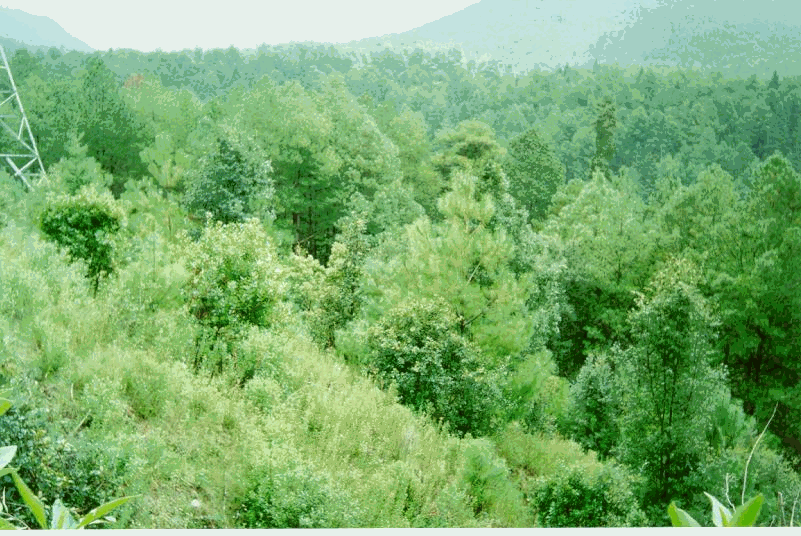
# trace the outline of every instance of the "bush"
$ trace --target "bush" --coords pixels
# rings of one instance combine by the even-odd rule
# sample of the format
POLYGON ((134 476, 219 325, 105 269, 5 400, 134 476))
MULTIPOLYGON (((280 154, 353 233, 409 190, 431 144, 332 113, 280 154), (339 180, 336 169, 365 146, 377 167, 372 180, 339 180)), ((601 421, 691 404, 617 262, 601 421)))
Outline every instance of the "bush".
MULTIPOLYGON (((50 433, 47 428, 47 416, 45 411, 21 405, 14 407, 0 419, 0 436, 3 444, 17 445, 17 452, 14 459, 20 478, 48 504, 57 499, 71 505, 79 505, 81 513, 85 513, 91 505, 102 504, 118 494, 132 471, 132 459, 123 451, 89 443, 73 442, 50 433)), ((10 476, 0 478, 9 514, 31 526, 37 525, 37 521, 25 505, 10 476)))
POLYGON ((113 272, 114 268, 113 259, 114 237, 125 222, 125 213, 121 205, 115 201, 109 192, 101 192, 91 187, 84 187, 75 195, 62 195, 49 199, 40 220, 40 228, 47 237, 65 249, 73 260, 81 259, 88 266, 86 275, 92 282, 96 294, 99 284, 100 278, 113 272))
POLYGON ((418 410, 426 410, 433 418, 445 420, 457 433, 471 432, 476 435, 486 434, 496 426, 496 416, 501 405, 501 393, 480 367, 478 350, 457 332, 457 318, 444 301, 421 299, 406 302, 388 311, 371 330, 368 343, 371 363, 375 374, 387 384, 395 384, 401 402, 418 410))
POLYGON ((204 363, 211 364, 214 372, 221 372, 235 343, 250 326, 268 326, 272 320, 271 314, 284 291, 281 268, 277 261, 275 252, 268 236, 258 220, 253 219, 243 223, 226 224, 210 222, 197 241, 190 240, 186 234, 182 234, 182 247, 185 263, 190 275, 183 292, 191 314, 195 317, 201 329, 196 341, 196 354, 193 364, 197 370, 204 363))
POLYGON ((122 385, 123 391, 129 402, 133 411, 137 417, 146 420, 161 416, 168 396, 168 383, 166 373, 147 362, 139 361, 131 369, 127 369, 122 374, 122 385))
POLYGON ((614 465, 606 465, 596 474, 575 467, 540 481, 532 495, 532 505, 537 515, 538 526, 551 527, 602 527, 645 526, 648 520, 638 505, 632 487, 634 479, 621 468, 614 465))
POLYGON ((358 521, 352 516, 355 511, 345 491, 337 488, 327 476, 314 470, 313 466, 297 461, 292 461, 261 468, 253 478, 255 483, 242 499, 236 515, 239 526, 246 528, 337 528, 354 526, 358 521))

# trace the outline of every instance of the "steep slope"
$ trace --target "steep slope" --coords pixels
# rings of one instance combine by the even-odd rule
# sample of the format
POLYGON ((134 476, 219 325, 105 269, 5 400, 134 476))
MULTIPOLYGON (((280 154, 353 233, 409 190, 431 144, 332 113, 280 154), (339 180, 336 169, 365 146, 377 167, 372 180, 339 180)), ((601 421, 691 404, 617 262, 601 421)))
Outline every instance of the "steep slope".
POLYGON ((86 52, 94 51, 90 46, 66 32, 58 23, 48 17, 32 15, 20 10, 0 7, 0 43, 10 50, 23 46, 36 48, 43 47, 53 47, 86 52))

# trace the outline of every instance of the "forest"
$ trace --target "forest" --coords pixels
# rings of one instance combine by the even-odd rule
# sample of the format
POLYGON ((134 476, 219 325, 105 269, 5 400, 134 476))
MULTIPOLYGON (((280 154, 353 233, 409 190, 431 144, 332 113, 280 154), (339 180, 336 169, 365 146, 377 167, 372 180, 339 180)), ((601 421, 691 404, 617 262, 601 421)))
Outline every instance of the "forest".
POLYGON ((113 499, 131 496, 102 525, 113 528, 527 527, 670 526, 669 504, 711 527, 710 495, 731 511, 760 496, 759 526, 798 526, 801 515, 801 145, 801 77, 729 77, 708 69, 608 65, 519 73, 497 62, 465 61, 458 50, 359 53, 324 45, 297 44, 242 51, 237 49, 142 53, 124 49, 94 53, 16 50, 8 60, 47 174, 29 188, 0 170, 0 409, 0 445, 16 446, 13 474, 0 470, 0 524, 31 528, 68 507, 77 519, 113 499), (45 508, 37 514, 17 483, 17 474, 45 508))

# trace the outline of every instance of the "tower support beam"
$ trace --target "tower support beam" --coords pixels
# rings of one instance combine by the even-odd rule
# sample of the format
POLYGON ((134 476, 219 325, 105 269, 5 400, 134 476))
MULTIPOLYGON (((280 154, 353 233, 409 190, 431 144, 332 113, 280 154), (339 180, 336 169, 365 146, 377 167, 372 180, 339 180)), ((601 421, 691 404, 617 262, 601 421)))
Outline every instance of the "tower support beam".
POLYGON ((10 68, 8 60, 2 45, 0 45, 0 54, 2 61, 0 68, 0 85, 7 81, 9 89, 1 91, 0 112, 0 161, 6 164, 16 178, 22 182, 31 191, 35 184, 47 179, 37 146, 10 68))

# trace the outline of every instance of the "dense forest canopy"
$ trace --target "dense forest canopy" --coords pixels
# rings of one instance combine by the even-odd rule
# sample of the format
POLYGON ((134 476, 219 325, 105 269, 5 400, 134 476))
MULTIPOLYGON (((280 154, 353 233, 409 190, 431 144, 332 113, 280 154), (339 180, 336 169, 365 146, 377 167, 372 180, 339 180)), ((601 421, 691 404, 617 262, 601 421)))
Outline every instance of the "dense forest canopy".
MULTIPOLYGON (((121 508, 115 527, 666 526, 670 501, 709 524, 707 492, 734 506, 757 494, 764 496, 760 525, 791 525, 801 487, 801 276, 797 269, 801 254, 801 77, 738 78, 699 69, 610 65, 517 73, 496 62, 465 61, 460 51, 345 52, 333 46, 298 44, 246 52, 235 49, 167 53, 14 51, 10 64, 49 178, 29 192, 5 174, 0 180, 0 387, 15 404, 0 420, 1 444, 16 444, 19 472, 50 506, 57 497, 80 514, 115 496, 141 495, 121 508)), ((34 522, 7 475, 5 518, 28 526, 34 522)))

